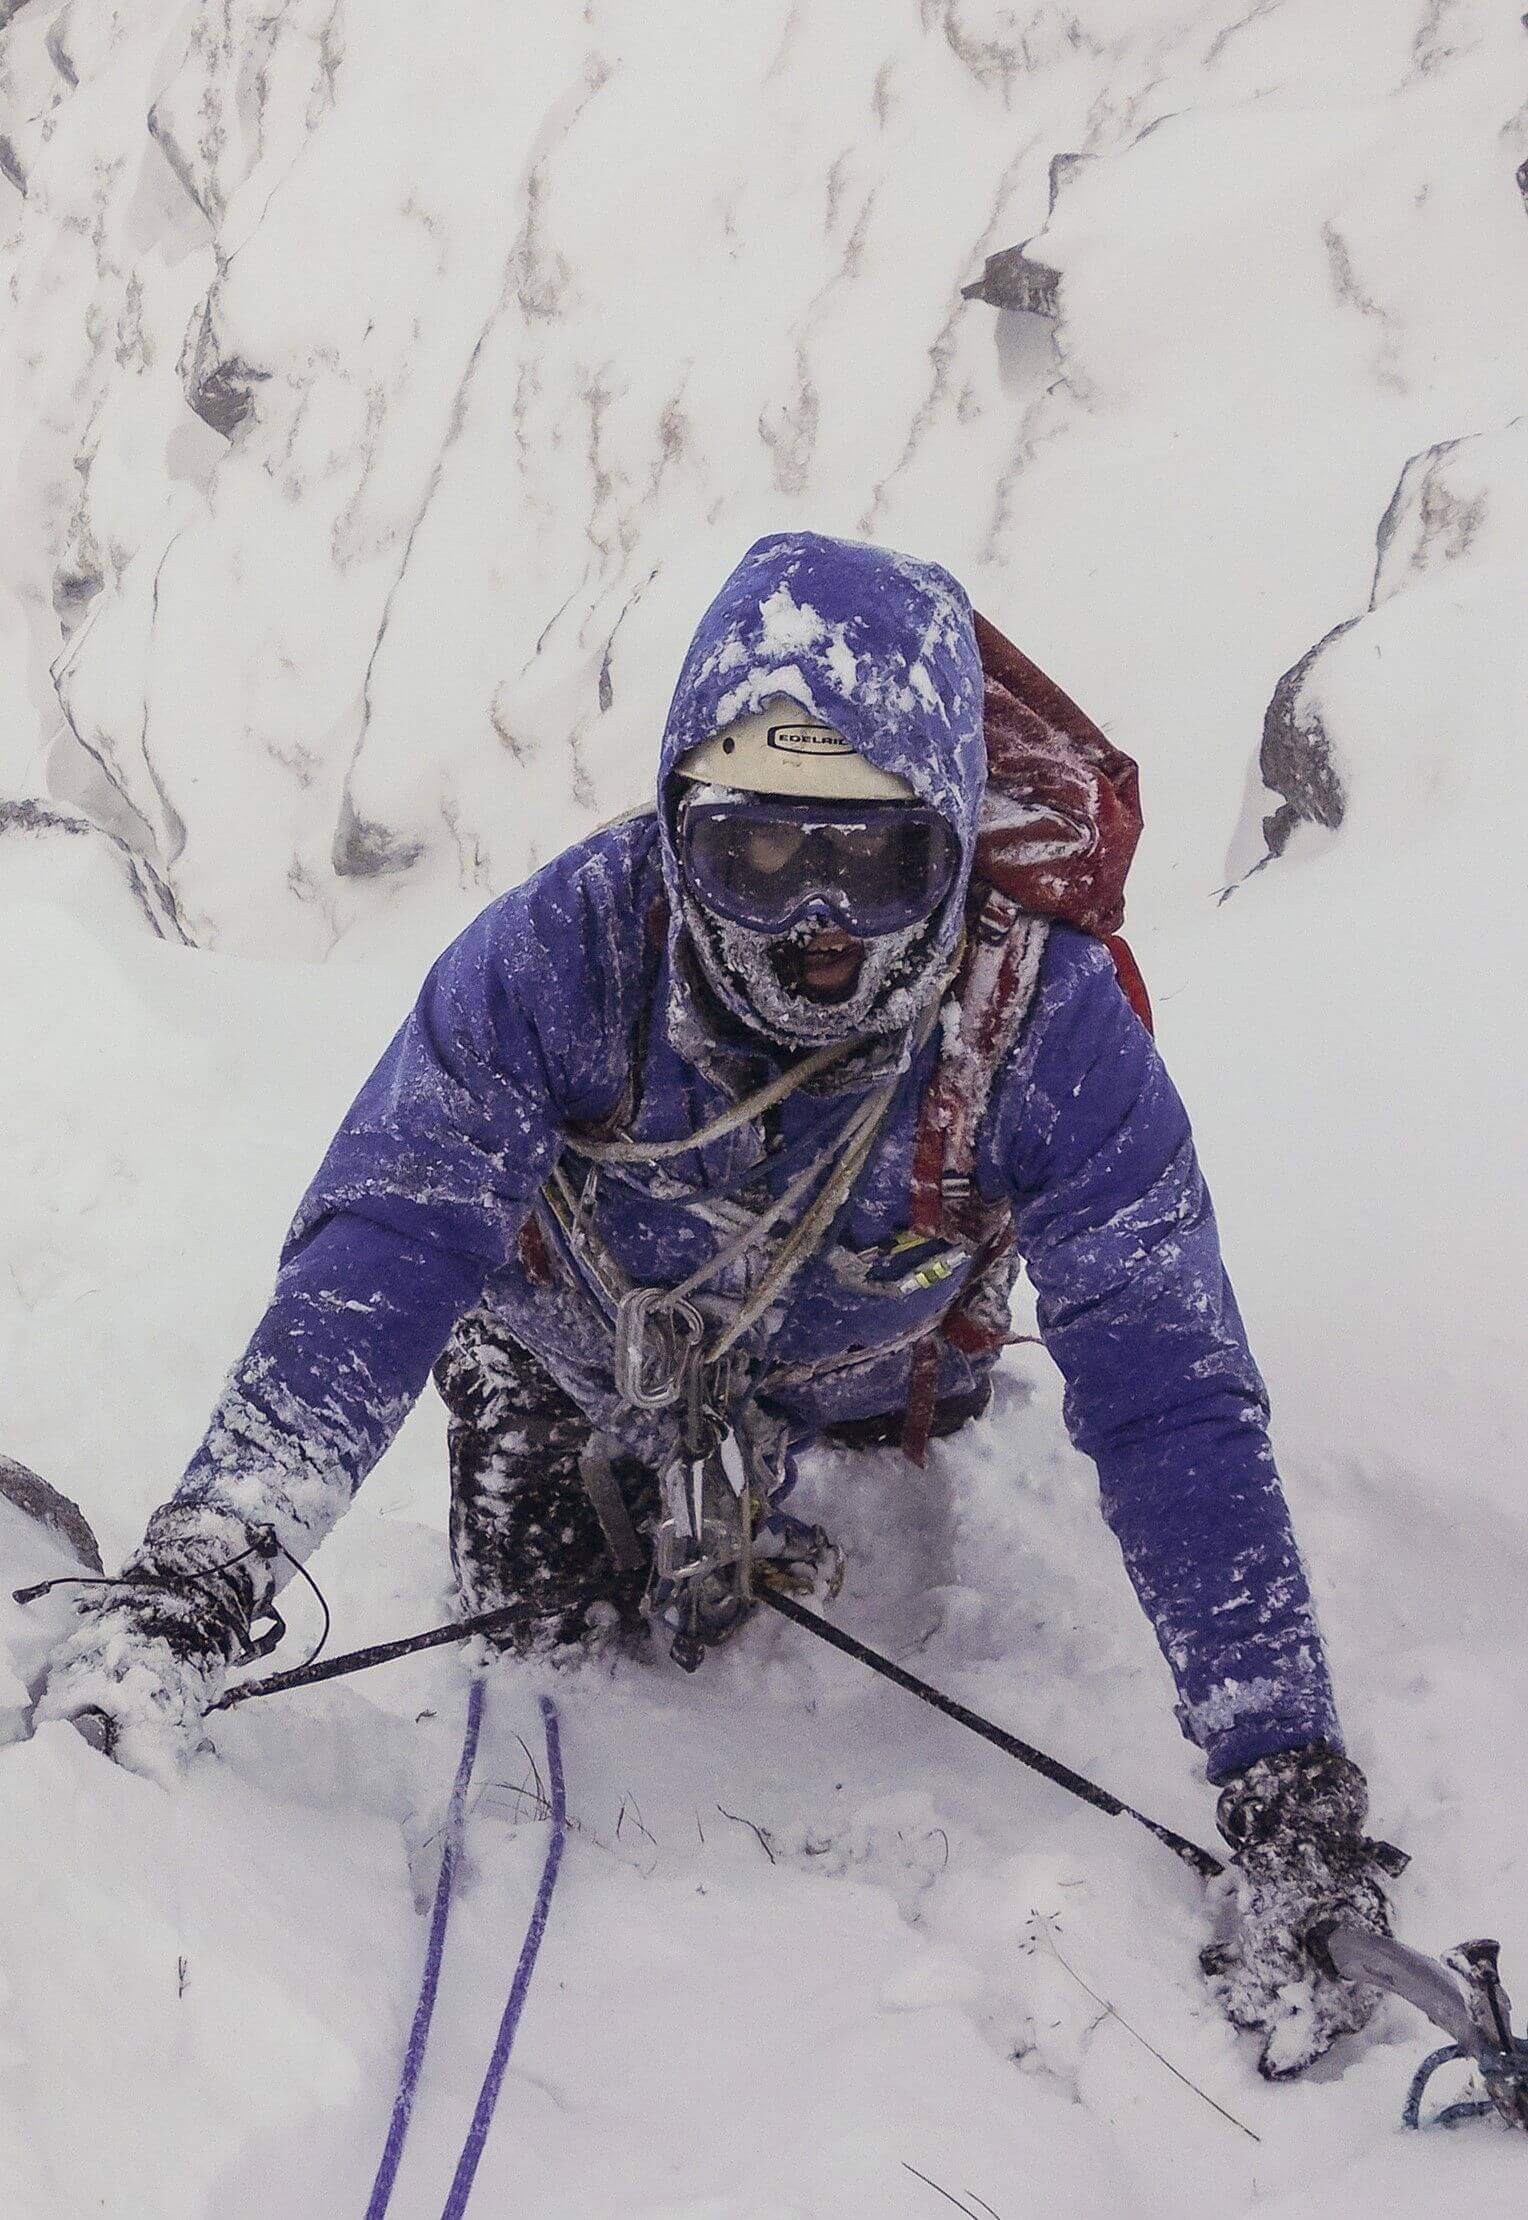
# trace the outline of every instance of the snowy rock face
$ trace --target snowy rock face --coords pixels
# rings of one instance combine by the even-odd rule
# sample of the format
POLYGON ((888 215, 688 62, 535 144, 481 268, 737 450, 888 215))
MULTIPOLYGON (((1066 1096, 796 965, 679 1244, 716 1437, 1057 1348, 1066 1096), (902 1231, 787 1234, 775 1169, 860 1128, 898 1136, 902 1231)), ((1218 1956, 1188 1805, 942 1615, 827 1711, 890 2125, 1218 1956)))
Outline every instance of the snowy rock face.
POLYGON ((0 562, 0 793, 60 803, 106 828, 155 888, 154 924, 201 944, 307 957, 411 930, 422 948, 591 822, 642 795, 677 658, 703 600, 758 531, 797 524, 876 537, 940 559, 1151 768, 1152 826, 1141 872, 1162 903, 1206 894, 1237 863, 1266 802, 1242 810, 1261 714, 1280 669, 1355 607, 1373 521, 1412 454, 1499 427, 1520 407, 1528 309, 1513 125, 1521 33, 1486 0, 1335 11, 1321 2, 1012 8, 987 0, 904 0, 877 10, 591 5, 536 17, 479 0, 442 14, 386 0, 23 0, 0 37, 0 255, 10 308, 0 340, 0 462, 9 528, 0 562), (1016 240, 1045 279, 1025 314, 961 296, 1016 240))
POLYGON ((1521 620, 1528 541, 1528 416, 1499 431, 1441 443, 1409 461, 1378 528, 1376 569, 1366 616, 1342 622, 1280 680, 1265 720, 1261 757, 1262 778, 1285 799, 1263 825, 1271 853, 1280 853, 1301 820, 1335 829, 1344 820, 1349 786, 1372 771, 1382 790, 1420 802, 1419 818, 1438 815, 1438 796, 1457 797, 1479 783, 1484 768, 1504 793, 1513 781, 1528 686, 1528 652, 1521 620))

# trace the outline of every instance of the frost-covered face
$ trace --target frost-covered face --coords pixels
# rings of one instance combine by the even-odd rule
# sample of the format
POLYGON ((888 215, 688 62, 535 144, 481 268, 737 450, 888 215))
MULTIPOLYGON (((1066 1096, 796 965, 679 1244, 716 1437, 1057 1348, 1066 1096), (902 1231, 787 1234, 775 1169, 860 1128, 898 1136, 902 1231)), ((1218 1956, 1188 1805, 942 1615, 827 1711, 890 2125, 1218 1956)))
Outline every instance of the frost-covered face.
POLYGON ((816 1045, 898 1033, 911 1024, 939 983, 943 950, 941 929, 958 862, 955 837, 935 812, 904 799, 832 804, 807 802, 702 783, 687 787, 674 813, 683 917, 704 978, 721 1004, 750 1028, 785 1046, 816 1045))
POLYGON ((687 888, 683 897, 685 921, 701 971, 716 998, 745 1025, 783 1047, 814 1046, 867 1036, 894 1034, 909 1026, 937 988, 943 969, 936 916, 894 933, 856 940, 827 918, 803 917, 783 935, 763 934, 706 910, 687 888))
POLYGON ((787 1046, 893 1036, 930 1003, 959 941, 964 893, 973 859, 986 772, 981 658, 969 601, 956 580, 938 565, 864 543, 801 532, 768 535, 747 551, 704 614, 686 653, 665 722, 658 777, 660 841, 668 902, 673 1022, 686 1025, 686 987, 706 986, 714 1002, 757 1035, 787 1046), (943 820, 956 844, 955 875, 928 921, 877 915, 872 905, 827 903, 820 922, 807 907, 787 916, 750 915, 711 897, 688 876, 677 840, 677 785, 696 778, 804 799, 906 800, 943 820), (772 781, 751 777, 736 736, 753 719, 763 725, 765 750, 803 766, 851 752, 884 781, 874 794, 802 777, 772 781), (810 936, 814 921, 837 928, 838 943, 810 936))

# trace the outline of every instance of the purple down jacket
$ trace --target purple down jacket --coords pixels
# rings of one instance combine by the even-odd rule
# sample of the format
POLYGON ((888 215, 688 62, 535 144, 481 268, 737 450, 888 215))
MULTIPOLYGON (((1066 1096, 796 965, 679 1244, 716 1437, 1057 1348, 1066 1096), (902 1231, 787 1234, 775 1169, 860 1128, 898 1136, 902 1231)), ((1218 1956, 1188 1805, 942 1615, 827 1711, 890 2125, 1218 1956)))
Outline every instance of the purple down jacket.
MULTIPOLYGON (((289 1234, 274 1295, 173 1501, 154 1515, 139 1564, 240 1547, 250 1521, 267 1521, 298 1558, 312 1551, 394 1435, 461 1316, 488 1301, 599 1423, 654 1456, 664 1422, 624 1411, 613 1388, 609 1330, 589 1294, 561 1274, 546 1284, 522 1263, 518 1236, 569 1135, 616 1117, 640 1138, 683 1138, 768 1076, 769 1058, 714 1011, 687 962, 663 801, 677 757, 733 715, 783 695, 838 727, 866 757, 902 775, 958 829, 968 872, 984 778, 979 662, 965 594, 939 567, 859 544, 793 533, 759 541, 720 590, 686 657, 662 741, 658 810, 583 839, 483 913, 443 955, 335 1138, 289 1234)), ((1320 1637, 1269 1446, 1265 1390, 1247 1348, 1182 1104, 1099 945, 1060 925, 1050 929, 1028 1018, 994 1088, 976 1166, 983 1195, 1010 1198, 1047 1348, 1065 1377, 1067 1424, 1100 1473, 1103 1510, 1177 1682, 1180 1720, 1216 1779, 1270 1751, 1338 1733, 1320 1637)), ((959 1283, 904 1293, 873 1268, 909 1217, 911 1137, 937 1054, 938 1033, 909 1064, 874 1153, 829 1240, 747 1340, 767 1398, 799 1446, 833 1420, 901 1409, 911 1342, 959 1283)), ((700 1151, 602 1176, 596 1222, 608 1249, 636 1282, 673 1286, 717 1246, 726 1202, 760 1203, 837 1133, 886 1059, 871 1058, 700 1151)), ((977 1385, 981 1366, 947 1349, 940 1394, 977 1385)), ((959 889, 942 928, 954 942, 959 889)))

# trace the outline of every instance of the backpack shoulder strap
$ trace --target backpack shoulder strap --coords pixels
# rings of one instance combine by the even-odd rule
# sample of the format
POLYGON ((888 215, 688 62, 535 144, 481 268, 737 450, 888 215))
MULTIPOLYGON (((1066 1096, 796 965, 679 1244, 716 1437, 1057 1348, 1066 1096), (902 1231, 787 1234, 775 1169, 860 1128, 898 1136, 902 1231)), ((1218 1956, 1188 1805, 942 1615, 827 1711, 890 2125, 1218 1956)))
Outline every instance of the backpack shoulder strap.
POLYGON ((942 1010, 942 1052, 920 1108, 911 1164, 911 1223, 913 1231, 932 1238, 958 1238, 971 1246, 977 1260, 973 1274, 934 1327, 913 1348, 901 1446, 909 1459, 920 1466, 926 1457, 934 1413, 940 1340, 975 1351, 996 1346, 989 1329, 971 1316, 967 1335, 967 1303, 1012 1243, 1007 1205, 984 1206, 975 1189, 974 1172, 980 1133, 998 1070, 1015 1042, 1033 999, 1049 929, 1048 921, 1021 910, 1010 898, 991 887, 982 890, 972 909, 967 950, 953 995, 942 1010))
MULTIPOLYGON (((1000 1291, 1006 1301, 1008 1274, 993 1274, 1012 1248, 1013 1228, 1007 1205, 984 1206, 975 1191, 974 1172, 980 1133, 998 1070, 1015 1043, 1033 1000, 1048 933, 1048 921, 1030 916, 994 889, 986 889, 975 912, 968 957, 946 1010, 940 1059, 921 1106, 912 1155, 912 1229, 928 1237, 963 1239, 976 1253, 975 1268, 936 1325, 914 1346, 901 1445, 910 1460, 921 1467, 926 1457, 934 1413, 940 1342, 972 1355, 992 1352, 1006 1339, 1005 1323, 982 1315, 984 1293, 1000 1291)), ((1123 936, 1105 938, 1122 992, 1148 1033, 1153 1029, 1151 1005, 1139 967, 1123 936)))
POLYGON ((998 1069, 1016 1039, 1033 996, 1049 928, 1047 921, 1030 915, 996 889, 985 888, 973 908, 966 954, 952 995, 941 1014, 942 1046, 935 1072, 923 1098, 913 1150, 911 1223, 914 1231, 931 1237, 967 1233, 977 1141, 998 1069))
POLYGON ((1110 954, 1121 990, 1130 1006, 1148 1033, 1154 1036, 1154 1017, 1146 984, 1132 951, 1123 936, 1114 934, 1105 938, 1103 944, 1110 954))

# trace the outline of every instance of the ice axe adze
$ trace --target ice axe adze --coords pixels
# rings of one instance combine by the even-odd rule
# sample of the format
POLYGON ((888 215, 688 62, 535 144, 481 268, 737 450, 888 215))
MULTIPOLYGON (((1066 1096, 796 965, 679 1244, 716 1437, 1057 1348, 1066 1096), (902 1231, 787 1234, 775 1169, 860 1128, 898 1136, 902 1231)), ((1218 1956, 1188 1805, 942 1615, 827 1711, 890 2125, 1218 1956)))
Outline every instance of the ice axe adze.
MULTIPOLYGON (((1306 1944, 1321 1971, 1373 1985, 1410 2003, 1452 2040, 1424 2061, 1414 2077, 1403 2114, 1406 2126, 1418 2127, 1423 2094, 1433 2074, 1447 2062, 1469 2060, 1479 2073, 1487 2095, 1450 2104, 1436 2118, 1444 2126, 1496 2113, 1508 2124, 1528 2130, 1528 2042, 1512 2033, 1509 2002, 1498 1975, 1498 1943, 1484 1939, 1461 1944, 1440 1962, 1386 1936, 1329 1921, 1311 1930, 1306 1944)), ((777 1585, 759 1583, 756 1598, 1100 1811, 1135 1819, 1205 1879, 1224 1872, 1224 1861, 1112 1795, 1109 1791, 985 1719, 826 1620, 777 1585)), ((514 1614, 503 1610, 467 1616, 414 1635, 247 1681, 229 1690, 212 1709, 226 1709, 262 1697, 358 1672, 420 1651, 502 1631, 514 1614)), ((77 1556, 99 1574, 100 1554, 84 1514, 28 1471, 0 1457, 0 1494, 70 1542, 77 1556)), ((105 1747, 107 1722, 90 1719, 81 1728, 95 1747, 105 1747)), ((57 1582, 15 1592, 23 1602, 57 1582)))

